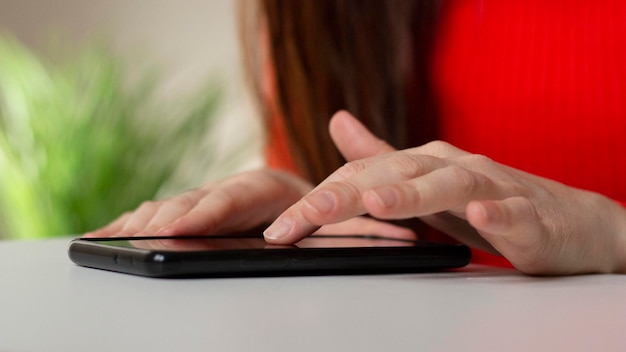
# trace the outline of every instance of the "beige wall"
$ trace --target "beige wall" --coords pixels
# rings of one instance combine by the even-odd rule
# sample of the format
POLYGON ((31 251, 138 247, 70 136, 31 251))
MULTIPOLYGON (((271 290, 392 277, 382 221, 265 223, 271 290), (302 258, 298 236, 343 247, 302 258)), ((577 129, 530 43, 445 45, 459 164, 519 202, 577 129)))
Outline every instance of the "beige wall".
MULTIPOLYGON (((162 91, 167 96, 195 87, 210 75, 217 73, 227 86, 227 98, 222 114, 223 125, 219 132, 225 142, 224 148, 229 148, 227 142, 241 138, 245 140, 258 140, 258 122, 253 113, 243 84, 235 19, 235 0, 0 0, 0 30, 12 33, 35 50, 44 48, 52 32, 78 41, 101 35, 110 39, 116 51, 126 56, 144 56, 148 52, 163 70, 164 76, 162 91), (248 131, 255 138, 250 138, 248 131)), ((250 143, 250 160, 243 168, 259 166, 258 144, 250 143)))

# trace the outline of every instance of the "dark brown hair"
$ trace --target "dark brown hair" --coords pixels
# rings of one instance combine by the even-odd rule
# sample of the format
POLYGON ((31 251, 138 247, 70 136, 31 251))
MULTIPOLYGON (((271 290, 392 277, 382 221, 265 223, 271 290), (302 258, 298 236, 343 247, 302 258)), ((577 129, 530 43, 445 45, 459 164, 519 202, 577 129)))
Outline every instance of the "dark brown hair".
MULTIPOLYGON (((436 114, 430 88, 428 69, 428 61, 439 10, 438 1, 404 0, 260 0, 251 11, 250 0, 242 3, 248 13, 244 20, 249 26, 243 30, 247 67, 252 74, 258 96, 263 75, 259 62, 258 50, 267 50, 272 63, 278 110, 284 120, 292 156, 301 173, 314 182, 319 182, 344 162, 331 141, 327 129, 329 119, 338 110, 347 109, 379 136, 399 149, 424 143, 435 138, 437 134, 436 114), (268 35, 268 48, 259 48, 259 29, 268 35)), ((263 109, 264 115, 269 116, 269 110, 263 109)))

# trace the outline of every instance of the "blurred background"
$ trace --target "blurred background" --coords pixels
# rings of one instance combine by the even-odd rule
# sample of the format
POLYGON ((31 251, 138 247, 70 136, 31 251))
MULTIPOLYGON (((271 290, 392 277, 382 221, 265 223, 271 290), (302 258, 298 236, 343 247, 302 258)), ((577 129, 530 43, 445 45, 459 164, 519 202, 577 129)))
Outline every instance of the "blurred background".
POLYGON ((145 200, 166 197, 237 172, 261 165, 261 130, 245 85, 240 62, 235 0, 53 0, 0 0, 0 239, 25 239, 79 234, 103 225, 125 211, 133 209, 145 200))

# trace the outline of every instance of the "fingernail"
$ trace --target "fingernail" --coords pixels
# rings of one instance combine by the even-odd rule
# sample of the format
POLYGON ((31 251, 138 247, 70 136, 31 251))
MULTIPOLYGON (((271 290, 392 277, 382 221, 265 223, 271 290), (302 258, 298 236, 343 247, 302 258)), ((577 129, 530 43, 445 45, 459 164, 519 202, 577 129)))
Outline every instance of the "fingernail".
POLYGON ((326 191, 321 191, 323 192, 318 192, 313 194, 305 200, 310 206, 320 213, 327 213, 331 211, 334 207, 336 202, 335 196, 331 193, 326 191))
POLYGON ((387 187, 382 187, 384 188, 379 188, 375 190, 371 190, 372 194, 376 199, 381 206, 387 208, 391 208, 396 204, 397 198, 395 192, 391 188, 387 187))
POLYGON ((264 232, 264 237, 269 238, 267 239, 277 240, 287 236, 291 231, 294 226, 293 220, 284 218, 280 218, 270 225, 264 232))

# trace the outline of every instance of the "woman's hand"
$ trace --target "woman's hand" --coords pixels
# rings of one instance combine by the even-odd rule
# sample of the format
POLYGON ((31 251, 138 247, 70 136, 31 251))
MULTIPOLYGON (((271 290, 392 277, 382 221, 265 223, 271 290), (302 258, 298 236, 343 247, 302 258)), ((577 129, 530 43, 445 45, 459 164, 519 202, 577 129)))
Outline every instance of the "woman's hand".
MULTIPOLYGON (((259 170, 240 174, 216 183, 211 183, 166 200, 144 202, 137 210, 124 214, 107 226, 93 232, 85 234, 84 237, 172 236, 225 234, 249 230, 270 222, 313 188, 309 183, 291 174, 272 170, 259 170)), ((356 217, 347 221, 322 227, 317 233, 334 234, 372 234, 400 238, 415 238, 415 234, 410 230, 372 219, 356 217)))
POLYGON ((341 222, 367 213, 379 219, 401 219, 417 217, 463 242, 475 247, 502 254, 519 270, 533 274, 566 274, 596 272, 626 272, 626 211, 618 204, 600 195, 570 187, 499 164, 483 156, 471 154, 443 142, 433 142, 417 148, 397 151, 374 136, 352 116, 345 112, 339 112, 333 118, 330 125, 331 134, 336 145, 349 162, 331 175, 312 191, 280 215, 265 232, 266 241, 278 244, 292 243, 317 230, 320 226, 341 222))

